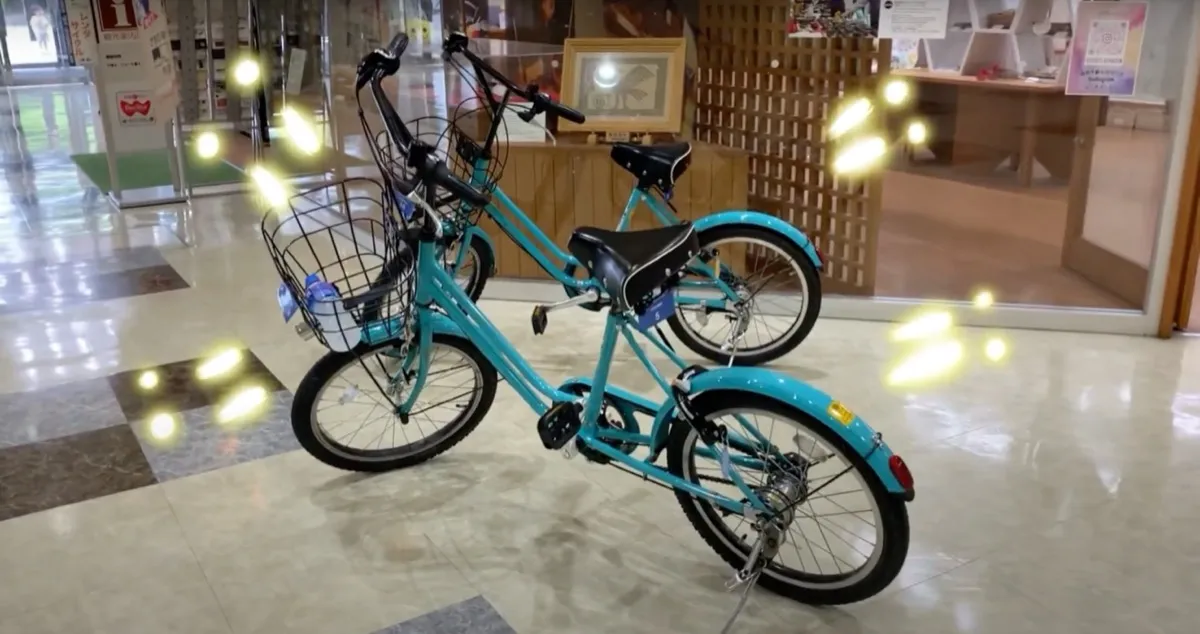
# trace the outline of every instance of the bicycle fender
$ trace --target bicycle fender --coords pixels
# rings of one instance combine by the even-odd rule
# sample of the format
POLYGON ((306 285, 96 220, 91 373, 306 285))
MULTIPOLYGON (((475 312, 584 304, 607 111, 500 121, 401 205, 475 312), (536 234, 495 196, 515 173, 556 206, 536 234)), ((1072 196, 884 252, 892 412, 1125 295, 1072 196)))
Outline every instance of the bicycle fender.
POLYGON ((714 228, 732 225, 748 225, 762 228, 784 236, 808 256, 815 267, 819 270, 823 269, 822 257, 805 233, 786 221, 766 213, 747 210, 726 210, 707 215, 694 221, 694 227, 698 233, 714 228))
POLYGON ((695 375, 688 381, 687 394, 693 395, 712 390, 744 391, 762 395, 799 410, 821 423, 842 439, 867 462, 889 492, 911 499, 912 491, 905 489, 893 473, 890 463, 893 453, 874 430, 863 420, 822 391, 802 381, 778 372, 756 367, 726 367, 706 370, 695 375))
POLYGON ((496 252, 493 241, 488 234, 481 229, 474 225, 466 227, 463 237, 464 242, 478 240, 479 248, 487 251, 492 263, 492 270, 488 272, 488 276, 495 275, 496 271, 496 252))

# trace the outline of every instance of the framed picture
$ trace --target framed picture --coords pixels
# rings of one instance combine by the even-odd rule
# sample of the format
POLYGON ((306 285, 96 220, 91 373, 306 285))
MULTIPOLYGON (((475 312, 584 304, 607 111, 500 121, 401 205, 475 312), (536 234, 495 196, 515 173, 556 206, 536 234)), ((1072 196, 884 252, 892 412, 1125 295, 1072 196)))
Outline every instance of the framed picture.
POLYGON ((638 132, 679 134, 682 124, 686 42, 685 38, 580 38, 566 40, 564 46, 561 95, 563 103, 578 110, 588 118, 583 125, 559 120, 559 132, 638 132))

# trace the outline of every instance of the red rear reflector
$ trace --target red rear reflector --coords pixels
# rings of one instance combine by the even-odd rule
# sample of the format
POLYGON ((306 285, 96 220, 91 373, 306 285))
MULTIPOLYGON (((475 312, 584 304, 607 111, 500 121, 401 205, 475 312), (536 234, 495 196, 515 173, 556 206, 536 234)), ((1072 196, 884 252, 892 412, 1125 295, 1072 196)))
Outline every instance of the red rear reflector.
POLYGON ((914 479, 911 472, 902 458, 898 455, 893 455, 889 458, 888 465, 890 470, 899 483, 905 490, 910 491, 914 489, 914 479))

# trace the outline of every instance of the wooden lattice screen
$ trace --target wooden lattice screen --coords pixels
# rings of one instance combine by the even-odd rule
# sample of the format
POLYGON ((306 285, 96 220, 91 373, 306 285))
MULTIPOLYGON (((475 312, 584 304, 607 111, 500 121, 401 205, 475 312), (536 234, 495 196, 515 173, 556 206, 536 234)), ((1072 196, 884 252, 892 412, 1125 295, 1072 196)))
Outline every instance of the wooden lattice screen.
POLYGON ((826 292, 869 295, 873 293, 882 185, 882 174, 852 180, 831 174, 832 153, 823 138, 828 116, 842 95, 875 88, 879 77, 890 69, 890 40, 787 38, 788 0, 701 0, 696 35, 698 57, 694 135, 697 140, 746 150, 750 155, 748 199, 751 207, 785 219, 808 233, 828 259, 824 284, 826 292))

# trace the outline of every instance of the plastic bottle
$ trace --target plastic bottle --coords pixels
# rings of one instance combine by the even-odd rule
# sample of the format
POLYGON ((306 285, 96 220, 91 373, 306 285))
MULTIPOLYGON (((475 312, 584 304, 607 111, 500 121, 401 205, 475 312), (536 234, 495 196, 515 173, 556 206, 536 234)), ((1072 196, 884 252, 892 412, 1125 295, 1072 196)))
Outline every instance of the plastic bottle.
POLYGON ((318 278, 308 284, 306 292, 306 302, 310 312, 317 321, 329 348, 334 351, 341 352, 353 349, 360 341, 361 331, 353 315, 343 305, 338 291, 334 285, 318 278))

